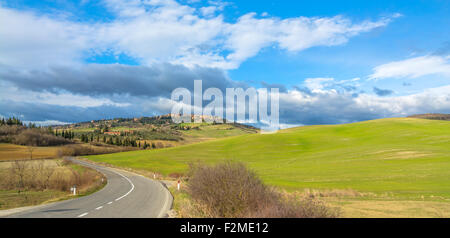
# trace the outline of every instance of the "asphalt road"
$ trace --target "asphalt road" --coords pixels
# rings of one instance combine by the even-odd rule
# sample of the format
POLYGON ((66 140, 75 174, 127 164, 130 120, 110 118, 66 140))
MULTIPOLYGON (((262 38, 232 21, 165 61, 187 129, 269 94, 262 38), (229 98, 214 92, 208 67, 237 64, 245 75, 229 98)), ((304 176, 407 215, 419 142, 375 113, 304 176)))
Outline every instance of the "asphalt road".
POLYGON ((92 164, 82 161, 71 159, 72 161, 95 169, 102 173, 106 176, 108 181, 106 186, 99 191, 91 195, 70 200, 63 201, 36 207, 7 216, 7 217, 26 218, 152 218, 165 217, 170 209, 172 204, 172 197, 170 193, 159 181, 155 181, 133 173, 92 164))

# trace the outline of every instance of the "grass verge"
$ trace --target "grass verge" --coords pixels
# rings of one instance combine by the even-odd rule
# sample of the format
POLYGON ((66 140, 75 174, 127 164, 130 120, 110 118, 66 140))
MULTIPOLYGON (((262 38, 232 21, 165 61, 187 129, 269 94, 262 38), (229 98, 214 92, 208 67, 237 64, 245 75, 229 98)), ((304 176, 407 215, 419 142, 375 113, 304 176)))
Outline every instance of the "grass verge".
POLYGON ((37 205, 53 202, 89 195, 103 188, 106 184, 106 180, 102 174, 92 169, 60 160, 34 160, 30 161, 21 161, 23 170, 23 181, 21 182, 18 172, 12 172, 13 168, 17 170, 15 162, 0 162, 0 176, 2 180, 0 184, 0 210, 37 205), (74 184, 77 185, 78 191, 77 195, 73 196, 69 188, 74 184), (47 181, 47 175, 51 177, 47 181))

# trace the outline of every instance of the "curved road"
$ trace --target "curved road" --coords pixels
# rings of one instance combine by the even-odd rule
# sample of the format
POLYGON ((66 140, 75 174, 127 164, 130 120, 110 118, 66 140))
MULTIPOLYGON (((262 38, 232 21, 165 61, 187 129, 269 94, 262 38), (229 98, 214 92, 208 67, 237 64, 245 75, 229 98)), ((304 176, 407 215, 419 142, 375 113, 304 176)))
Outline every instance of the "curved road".
POLYGON ((173 198, 170 193, 160 182, 152 180, 136 174, 124 171, 92 164, 79 160, 71 159, 72 161, 97 170, 102 173, 107 177, 108 183, 104 188, 97 192, 88 196, 78 198, 35 207, 28 210, 12 214, 6 217, 29 218, 112 218, 149 218, 166 217, 171 207, 173 198))

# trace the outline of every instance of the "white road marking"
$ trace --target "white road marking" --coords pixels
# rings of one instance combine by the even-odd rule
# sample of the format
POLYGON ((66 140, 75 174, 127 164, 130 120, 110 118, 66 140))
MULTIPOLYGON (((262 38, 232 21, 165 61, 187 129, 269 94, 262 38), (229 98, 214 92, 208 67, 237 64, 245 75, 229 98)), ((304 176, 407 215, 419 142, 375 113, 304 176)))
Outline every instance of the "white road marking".
POLYGON ((85 216, 89 214, 87 213, 88 212, 84 213, 78 216, 80 218, 85 216))
MULTIPOLYGON (((93 167, 96 167, 100 169, 106 169, 110 171, 119 175, 125 179, 130 183, 131 187, 131 188, 127 193, 116 199, 114 200, 117 201, 118 201, 127 196, 134 190, 135 186, 129 178, 123 175, 122 174, 111 169, 104 168, 96 166, 92 166, 94 164, 86 163, 88 164, 93 167)), ((166 198, 163 206, 158 217, 162 217, 163 216, 167 206, 168 206, 169 198, 170 194, 166 188, 160 183, 161 188, 166 191, 165 192, 166 198)), ((89 214, 87 212, 77 216, 79 217, 83 217, 89 214)), ((94 210, 99 210, 103 208, 103 206, 99 206, 101 207, 98 207, 94 210)), ((107 203, 109 205, 113 203, 113 201, 111 201, 107 203)), ((145 178, 147 177, 140 175, 139 175, 137 175, 145 178)))
POLYGON ((130 183, 132 187, 127 193, 120 197, 114 200, 117 201, 127 196, 133 191, 135 187, 133 183, 132 183, 130 179, 123 175, 115 171, 113 171, 113 172, 118 174, 124 178, 130 183))
MULTIPOLYGON (((107 167, 103 168, 100 166, 96 166, 98 165, 93 164, 78 160, 75 160, 79 163, 89 167, 93 167, 99 169, 105 169, 109 171, 117 174, 124 178, 130 183, 131 187, 131 188, 127 193, 120 197, 114 200, 117 201, 127 196, 134 190, 135 186, 129 178, 123 175, 122 174, 111 169, 105 168, 107 167)), ((87 212, 78 216, 78 217, 82 217, 87 215, 88 214, 87 212)), ((99 210, 103 208, 103 206, 99 206, 101 207, 98 207, 94 210, 99 210)), ((108 205, 114 203, 111 201, 107 203, 108 205)))

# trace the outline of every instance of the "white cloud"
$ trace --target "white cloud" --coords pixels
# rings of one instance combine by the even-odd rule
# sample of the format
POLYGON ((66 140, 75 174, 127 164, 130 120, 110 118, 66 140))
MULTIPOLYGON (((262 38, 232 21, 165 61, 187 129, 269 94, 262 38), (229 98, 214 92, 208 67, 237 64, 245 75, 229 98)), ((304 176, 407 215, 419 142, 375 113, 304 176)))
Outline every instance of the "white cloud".
POLYGON ((319 90, 323 89, 326 85, 326 84, 331 82, 334 81, 334 78, 306 78, 304 82, 305 86, 312 91, 319 90))
POLYGON ((438 74, 450 76, 450 56, 445 57, 441 56, 427 55, 426 56, 422 56, 399 61, 392 62, 378 66, 374 68, 374 73, 368 77, 371 79, 398 78, 416 78, 427 75, 438 74))
POLYGON ((209 6, 205 7, 202 7, 199 9, 202 15, 206 17, 210 17, 215 15, 214 14, 219 10, 216 6, 209 6))
POLYGON ((352 23, 349 19, 339 16, 328 18, 303 17, 283 19, 275 18, 257 18, 255 13, 249 13, 239 18, 235 24, 228 25, 226 30, 229 35, 225 42, 225 46, 233 52, 225 58, 235 67, 236 67, 245 60, 256 55, 263 48, 274 45, 291 52, 296 52, 316 46, 329 46, 342 44, 347 42, 350 37, 369 31, 375 28, 387 25, 391 19, 385 18, 375 22, 368 21, 357 24, 352 23))
POLYGON ((91 37, 95 35, 93 26, 84 25, 77 23, 71 22, 63 18, 57 17, 39 16, 30 12, 23 12, 0 7, 0 22, 2 22, 2 27, 0 27, 0 64, 10 65, 24 67, 44 66, 50 64, 59 64, 72 65, 80 61, 83 56, 83 51, 88 50, 95 39, 91 37))
POLYGON ((440 87, 427 89, 420 93, 403 96, 381 97, 365 94, 360 95, 355 101, 361 108, 367 108, 387 116, 406 116, 414 114, 423 113, 446 112, 450 112, 450 85, 440 87))
POLYGON ((315 46, 328 46, 346 43, 350 37, 388 24, 391 18, 386 18, 376 21, 365 21, 357 24, 342 16, 328 17, 302 17, 281 19, 274 17, 259 18, 255 13, 243 15, 234 23, 225 22, 222 16, 215 14, 223 9, 226 3, 210 1, 210 6, 198 9, 170 0, 127 1, 121 0, 104 1, 107 8, 117 16, 112 22, 81 23, 71 21, 63 17, 50 15, 41 15, 31 12, 8 9, 0 6, 0 21, 9 23, 0 28, 0 63, 13 66, 30 67, 39 67, 57 64, 69 64, 82 63, 85 57, 112 51, 116 54, 122 53, 135 58, 143 64, 148 65, 157 62, 169 62, 183 64, 190 67, 196 65, 226 69, 234 69, 247 59, 256 55, 265 47, 275 46, 287 51, 296 52, 315 46))
POLYGON ((319 90, 313 93, 308 93, 295 90, 288 91, 287 93, 280 93, 280 122, 290 124, 323 124, 346 123, 388 117, 402 117, 415 114, 426 113, 450 113, 450 85, 424 90, 423 92, 404 96, 395 96, 381 97, 376 95, 363 93, 355 97, 352 93, 338 92, 335 90, 319 90))
POLYGON ((55 120, 46 120, 44 121, 24 121, 25 125, 26 124, 32 123, 38 126, 54 126, 63 125, 72 124, 68 122, 63 122, 55 120))

